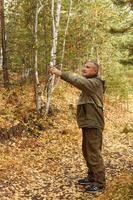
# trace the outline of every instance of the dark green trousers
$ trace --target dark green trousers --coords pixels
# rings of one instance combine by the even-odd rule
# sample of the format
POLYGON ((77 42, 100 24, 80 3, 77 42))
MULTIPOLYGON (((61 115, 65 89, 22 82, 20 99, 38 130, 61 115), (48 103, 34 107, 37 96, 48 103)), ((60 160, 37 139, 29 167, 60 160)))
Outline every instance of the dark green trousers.
POLYGON ((91 180, 95 185, 105 187, 105 170, 103 161, 101 153, 102 147, 102 130, 95 128, 82 128, 83 137, 82 144, 82 149, 83 155, 87 165, 88 169, 88 176, 89 180, 91 180))

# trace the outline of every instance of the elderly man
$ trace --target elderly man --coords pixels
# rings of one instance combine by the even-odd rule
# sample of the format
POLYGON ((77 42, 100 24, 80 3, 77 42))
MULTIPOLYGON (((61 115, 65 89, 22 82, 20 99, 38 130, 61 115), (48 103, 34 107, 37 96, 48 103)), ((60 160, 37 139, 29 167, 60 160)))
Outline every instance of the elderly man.
POLYGON ((78 184, 85 186, 84 192, 88 192, 93 193, 101 191, 105 188, 105 170, 103 161, 101 153, 102 145, 102 132, 104 127, 103 104, 104 82, 98 76, 99 66, 96 62, 88 61, 84 65, 82 72, 82 76, 77 76, 72 74, 68 72, 63 72, 54 67, 49 69, 51 73, 61 77, 65 81, 71 84, 80 90, 81 92, 77 106, 77 122, 80 128, 82 128, 83 139, 82 142, 82 149, 83 155, 87 165, 88 171, 87 177, 79 180, 78 184))

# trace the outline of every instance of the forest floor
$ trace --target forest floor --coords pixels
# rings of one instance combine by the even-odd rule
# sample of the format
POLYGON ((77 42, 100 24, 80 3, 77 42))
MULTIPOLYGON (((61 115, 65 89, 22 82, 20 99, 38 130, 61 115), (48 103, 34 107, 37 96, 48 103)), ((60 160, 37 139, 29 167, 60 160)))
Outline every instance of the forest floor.
POLYGON ((77 184, 78 179, 86 175, 86 167, 82 156, 81 147, 81 143, 82 139, 81 130, 78 129, 75 118, 76 103, 79 92, 68 84, 60 82, 58 89, 55 90, 53 100, 53 110, 48 118, 49 119, 37 118, 34 112, 33 93, 33 89, 30 85, 25 88, 18 88, 7 93, 4 89, 0 89, 1 94, 0 99, 0 132, 2 135, 2 131, 8 130, 19 123, 25 126, 23 133, 9 139, 5 138, 1 140, 0 145, 0 199, 5 200, 85 200, 91 199, 96 200, 133 200, 133 121, 133 114, 130 109, 128 112, 121 103, 113 103, 106 99, 105 104, 105 112, 106 124, 104 132, 103 153, 106 168, 107 186, 105 192, 94 195, 83 193, 77 184))

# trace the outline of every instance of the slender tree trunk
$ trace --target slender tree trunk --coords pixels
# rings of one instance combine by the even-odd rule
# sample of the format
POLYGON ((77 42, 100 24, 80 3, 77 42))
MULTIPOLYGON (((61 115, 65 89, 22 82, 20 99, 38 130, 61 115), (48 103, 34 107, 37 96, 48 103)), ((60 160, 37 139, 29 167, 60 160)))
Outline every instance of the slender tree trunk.
MULTIPOLYGON (((63 44, 62 52, 61 59, 60 70, 62 70, 63 66, 64 57, 65 53, 66 42, 66 38, 69 26, 71 12, 72 6, 73 1, 71 0, 70 1, 68 13, 68 16, 65 30, 63 44)), ((57 85, 60 79, 59 76, 56 81, 56 85, 57 85)))
POLYGON ((9 76, 7 64, 7 41, 6 37, 5 24, 4 8, 4 0, 0 0, 0 23, 1 33, 2 49, 2 62, 3 74, 4 86, 5 88, 9 88, 9 76))
MULTIPOLYGON (((56 66, 56 59, 57 49, 58 35, 58 31, 60 19, 61 11, 61 2, 63 1, 59 0, 58 0, 57 5, 56 16, 54 15, 55 1, 53 0, 52 1, 51 13, 52 17, 52 36, 53 38, 52 43, 51 56, 50 67, 52 67, 56 66)), ((49 80, 47 88, 47 101, 46 106, 45 115, 47 115, 49 110, 52 94, 54 86, 55 79, 55 75, 52 75, 49 80)))
POLYGON ((100 59, 99 50, 97 46, 95 52, 96 50, 96 60, 99 66, 100 66, 98 74, 100 75, 98 76, 102 76, 102 67, 100 65, 100 59))
POLYGON ((34 60, 35 58, 34 63, 35 61, 34 66, 34 74, 35 80, 34 84, 35 90, 35 97, 36 109, 38 114, 41 114, 42 102, 42 92, 39 80, 38 69, 38 16, 41 9, 41 6, 39 9, 39 4, 37 0, 36 4, 35 19, 34 31, 35 43, 35 53, 34 60))
MULTIPOLYGON (((45 61, 46 65, 44 66, 46 66, 45 70, 46 78, 47 80, 48 74, 48 50, 47 37, 47 29, 46 25, 47 23, 47 19, 45 15, 44 20, 44 34, 45 48, 45 61)), ((44 12, 44 14, 45 14, 45 13, 44 12)))
POLYGON ((66 27, 64 36, 63 47, 62 51, 61 62, 60 68, 62 71, 64 58, 66 43, 66 38, 69 25, 70 20, 70 16, 72 7, 72 0, 70 0, 69 10, 68 11, 68 15, 66 27))

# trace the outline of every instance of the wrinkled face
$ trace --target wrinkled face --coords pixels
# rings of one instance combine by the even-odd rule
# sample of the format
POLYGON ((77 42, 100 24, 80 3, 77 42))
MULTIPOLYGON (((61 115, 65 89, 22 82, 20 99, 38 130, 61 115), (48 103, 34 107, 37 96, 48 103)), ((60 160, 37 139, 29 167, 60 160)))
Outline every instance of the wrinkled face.
POLYGON ((91 62, 86 62, 88 63, 85 63, 83 68, 82 71, 82 76, 86 78, 89 78, 94 76, 97 75, 98 70, 96 65, 95 64, 91 62))

